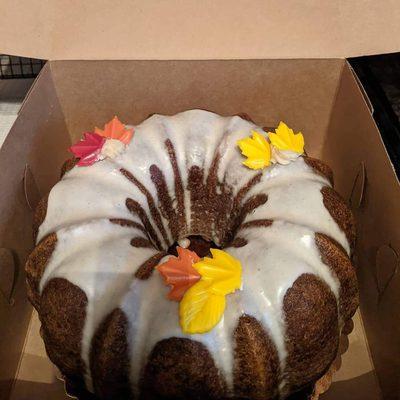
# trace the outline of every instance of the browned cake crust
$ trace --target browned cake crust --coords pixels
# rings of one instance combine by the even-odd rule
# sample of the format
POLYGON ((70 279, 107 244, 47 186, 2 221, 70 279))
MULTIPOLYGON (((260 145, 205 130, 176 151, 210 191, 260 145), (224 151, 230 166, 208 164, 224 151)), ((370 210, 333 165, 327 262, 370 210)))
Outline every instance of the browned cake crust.
POLYGON ((200 343, 193 340, 178 338, 171 338, 160 341, 155 347, 149 357, 144 372, 141 384, 141 399, 151 400, 164 399, 223 399, 226 395, 226 386, 207 349, 200 343))
POLYGON ((153 272, 154 268, 158 265, 163 257, 167 255, 167 252, 162 251, 162 252, 157 253, 146 261, 141 265, 138 268, 135 274, 135 277, 139 279, 143 279, 144 280, 149 278, 153 272))
POLYGON ((314 171, 318 173, 322 176, 328 179, 328 180, 333 187, 334 185, 334 178, 333 173, 330 167, 320 160, 307 156, 303 156, 305 163, 309 166, 314 169, 314 171))
POLYGON ((335 372, 339 370, 341 365, 342 359, 342 355, 348 350, 349 342, 348 335, 352 332, 354 325, 352 320, 350 320, 343 326, 340 338, 338 352, 336 358, 326 373, 313 385, 313 389, 309 396, 308 400, 318 400, 320 396, 327 391, 332 383, 335 372))
POLYGON ((66 160, 62 166, 61 171, 60 178, 61 178, 76 165, 79 160, 76 158, 71 158, 67 160, 66 160))
POLYGON ((273 343, 259 322, 253 317, 244 314, 240 319, 234 335, 236 345, 235 349, 234 382, 235 395, 241 398, 250 398, 255 400, 274 399, 278 393, 278 379, 281 372, 280 370, 278 354, 273 343))
POLYGON ((355 245, 356 234, 356 230, 354 217, 352 213, 344 199, 333 189, 331 187, 325 186, 321 190, 323 197, 323 201, 325 206, 333 218, 340 228, 345 234, 350 245, 351 250, 353 250, 355 245))
POLYGON ((340 284, 339 301, 339 310, 344 323, 347 323, 353 316, 358 306, 358 287, 355 269, 345 251, 337 242, 325 235, 320 233, 315 233, 315 240, 321 255, 323 263, 330 267, 339 280, 340 284))
POLYGON ((37 310, 40 311, 41 300, 39 290, 39 284, 48 262, 55 248, 57 240, 57 235, 53 233, 44 238, 35 248, 29 257, 25 266, 28 286, 28 293, 29 299, 37 310))
POLYGON ((131 220, 125 219, 115 218, 111 218, 110 221, 112 223, 117 224, 121 226, 132 227, 136 228, 140 230, 147 236, 147 234, 146 230, 143 226, 143 225, 137 222, 131 220))
POLYGON ((126 316, 121 309, 115 309, 106 317, 97 330, 92 341, 90 357, 91 372, 94 385, 95 392, 105 399, 131 399, 132 395, 129 382, 129 359, 127 337, 127 330, 128 324, 126 316))
POLYGON ((45 219, 47 211, 48 199, 48 195, 44 197, 39 201, 39 202, 34 213, 33 222, 33 237, 35 242, 37 241, 36 240, 39 228, 45 219))
POLYGON ((250 115, 244 112, 242 112, 235 115, 241 118, 250 122, 254 123, 254 122, 250 115))
POLYGON ((314 275, 302 274, 295 282, 291 288, 285 294, 283 307, 286 325, 286 337, 287 355, 285 372, 290 392, 294 392, 301 389, 320 378, 328 369, 337 355, 339 332, 336 299, 326 284, 314 275))
POLYGON ((43 291, 41 298, 41 304, 39 316, 42 324, 42 331, 47 353, 52 362, 57 365, 63 375, 73 379, 82 380, 85 369, 83 361, 81 357, 81 348, 82 334, 86 316, 87 297, 82 290, 68 281, 62 278, 54 278, 48 282, 43 291))

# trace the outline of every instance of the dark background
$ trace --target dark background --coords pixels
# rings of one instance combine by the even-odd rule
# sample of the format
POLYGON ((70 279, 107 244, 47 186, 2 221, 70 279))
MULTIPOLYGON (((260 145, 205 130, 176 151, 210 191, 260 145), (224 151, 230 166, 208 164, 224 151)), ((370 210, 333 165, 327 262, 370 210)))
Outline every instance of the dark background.
POLYGON ((398 178, 400 179, 400 53, 364 57, 349 59, 350 64, 356 73, 368 96, 372 104, 374 111, 374 119, 380 131, 388 153, 395 169, 398 178))

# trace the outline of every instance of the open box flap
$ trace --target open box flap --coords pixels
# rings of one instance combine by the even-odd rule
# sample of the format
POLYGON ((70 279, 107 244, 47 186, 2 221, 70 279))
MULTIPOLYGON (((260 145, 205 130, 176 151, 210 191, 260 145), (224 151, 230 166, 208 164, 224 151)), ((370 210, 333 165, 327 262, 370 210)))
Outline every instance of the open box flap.
POLYGON ((34 1, 28 0, 2 0, 0 16, 0 52, 53 60, 72 59, 83 60, 98 59, 183 59, 338 58, 392 52, 400 50, 400 9, 398 0, 333 1, 263 0, 244 1, 212 0, 172 0, 168 1, 152 0, 120 0, 115 6, 101 0, 85 1, 71 0, 34 1))

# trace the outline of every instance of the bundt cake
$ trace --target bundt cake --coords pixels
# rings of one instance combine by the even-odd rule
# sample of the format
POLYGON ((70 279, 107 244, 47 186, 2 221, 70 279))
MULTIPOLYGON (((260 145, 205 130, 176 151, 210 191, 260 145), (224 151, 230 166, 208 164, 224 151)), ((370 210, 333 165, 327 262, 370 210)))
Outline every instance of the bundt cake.
MULTIPOLYGON (((242 156, 266 144, 273 137, 245 116, 223 117, 209 111, 189 110, 173 116, 153 115, 136 127, 107 126, 117 135, 107 135, 101 130, 85 136, 86 142, 80 142, 81 158, 70 159, 64 166, 61 179, 40 203, 33 220, 37 244, 26 264, 29 298, 38 312, 42 326, 41 332, 49 358, 58 366, 70 388, 86 398, 101 399, 285 399, 296 393, 305 393, 329 368, 337 354, 340 332, 358 307, 358 292, 355 271, 350 259, 355 240, 354 220, 344 201, 332 188, 333 178, 330 168, 318 160, 272 146, 271 162, 260 169, 242 156), (157 267, 177 258, 176 245, 208 263, 213 248, 213 256, 230 257, 241 280, 230 292, 211 292, 220 306, 214 326, 201 333, 182 328, 182 302, 168 299, 169 288, 157 267), (247 152, 242 142, 252 134, 256 146, 247 152), (103 148, 85 156, 87 147, 94 149, 100 143, 103 148)), ((204 322, 217 308, 210 306, 204 322)))

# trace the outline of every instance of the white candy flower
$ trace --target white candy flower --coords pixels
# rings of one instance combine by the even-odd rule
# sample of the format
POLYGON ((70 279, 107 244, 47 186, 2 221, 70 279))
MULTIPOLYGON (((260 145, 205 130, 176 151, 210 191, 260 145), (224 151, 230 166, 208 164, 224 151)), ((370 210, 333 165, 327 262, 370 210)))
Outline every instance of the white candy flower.
POLYGON ((296 160, 301 154, 290 150, 281 150, 276 147, 273 145, 271 145, 271 162, 280 164, 285 165, 289 164, 291 162, 296 160))
POLYGON ((101 156, 110 158, 112 159, 120 155, 125 151, 126 145, 122 142, 120 140, 112 139, 107 139, 104 144, 101 150, 101 156))

